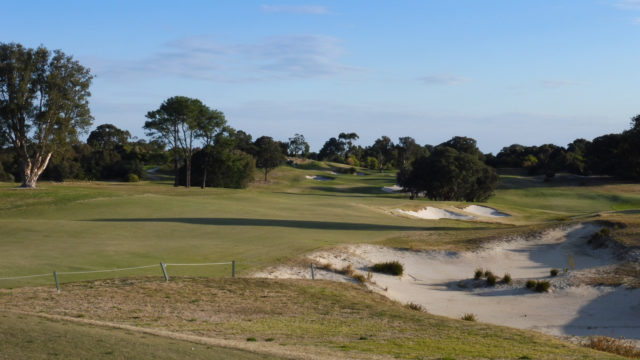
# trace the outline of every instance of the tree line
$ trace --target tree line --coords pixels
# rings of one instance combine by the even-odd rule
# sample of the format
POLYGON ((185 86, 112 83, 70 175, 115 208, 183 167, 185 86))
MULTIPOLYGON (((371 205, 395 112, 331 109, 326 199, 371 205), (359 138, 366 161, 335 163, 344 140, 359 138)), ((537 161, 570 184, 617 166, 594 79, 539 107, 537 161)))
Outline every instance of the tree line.
POLYGON ((173 164, 174 186, 210 186, 243 188, 252 180, 255 167, 262 170, 265 182, 271 170, 282 164, 287 156, 338 162, 350 165, 353 173, 359 166, 379 171, 398 170, 397 181, 414 198, 421 195, 440 200, 482 201, 490 196, 498 180, 495 168, 506 167, 522 168, 532 175, 543 174, 550 180, 559 170, 581 175, 607 175, 634 181, 640 181, 640 115, 633 118, 629 129, 619 134, 603 135, 592 140, 577 139, 565 148, 550 144, 535 146, 512 145, 504 148, 496 155, 482 153, 473 138, 455 137, 439 145, 420 145, 411 137, 401 137, 396 144, 388 136, 382 136, 366 147, 355 144, 360 137, 354 132, 342 132, 326 141, 318 153, 312 152, 303 134, 295 134, 286 141, 278 141, 265 135, 253 140, 249 133, 229 127, 223 112, 205 105, 201 100, 182 96, 169 97, 157 109, 147 112, 144 129, 150 141, 133 138, 129 132, 109 124, 100 125, 90 132, 86 142, 80 141, 80 134, 86 133, 94 120, 88 108, 89 87, 93 78, 89 70, 59 50, 50 51, 43 47, 29 49, 14 43, 0 43, 0 181, 21 181, 23 187, 35 187, 39 178, 59 181, 70 179, 136 181, 145 176, 144 166, 173 164))

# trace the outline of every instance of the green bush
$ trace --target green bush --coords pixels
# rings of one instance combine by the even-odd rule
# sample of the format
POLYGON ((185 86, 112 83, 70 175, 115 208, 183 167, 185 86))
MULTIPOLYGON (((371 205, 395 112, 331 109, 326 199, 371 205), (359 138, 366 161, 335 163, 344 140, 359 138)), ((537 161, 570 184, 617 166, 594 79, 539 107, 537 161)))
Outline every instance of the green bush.
POLYGON ((254 337, 250 337, 246 339, 246 341, 251 342, 255 342, 258 340, 254 337))
POLYGON ((550 270, 550 275, 553 277, 557 276, 559 274, 559 270, 555 268, 554 268, 550 270))
POLYGON ((548 281, 538 281, 535 286, 535 291, 540 292, 548 292, 551 286, 550 282, 548 281))
POLYGON ((392 262, 377 263, 372 266, 371 270, 375 272, 388 274, 392 275, 399 276, 403 274, 403 266, 400 262, 396 261, 390 261, 392 262))
POLYGON ((475 270, 474 277, 475 280, 479 280, 483 276, 484 272, 485 271, 481 268, 479 268, 475 270))
POLYGON ((512 279, 510 274, 509 273, 505 273, 501 281, 505 284, 510 284, 512 283, 512 279))
POLYGON ((525 283, 526 288, 531 289, 535 288, 535 287, 537 283, 535 280, 527 280, 526 285, 525 283))
POLYGON ((491 286, 495 286, 497 281, 497 279, 495 275, 491 273, 491 274, 488 275, 486 279, 487 285, 491 286))
POLYGON ((133 174, 129 174, 127 178, 127 181, 130 182, 139 182, 140 180, 138 176, 139 175, 133 174))

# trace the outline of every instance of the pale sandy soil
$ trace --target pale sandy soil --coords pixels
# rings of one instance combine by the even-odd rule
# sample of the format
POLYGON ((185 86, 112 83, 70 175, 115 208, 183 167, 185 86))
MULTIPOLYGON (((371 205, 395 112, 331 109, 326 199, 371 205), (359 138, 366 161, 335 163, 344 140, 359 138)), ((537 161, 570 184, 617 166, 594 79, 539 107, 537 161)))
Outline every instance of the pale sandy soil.
POLYGON ((334 179, 332 178, 326 177, 318 175, 314 176, 312 176, 306 175, 305 178, 307 179, 319 181, 329 181, 334 179))
MULTIPOLYGON (((596 287, 581 285, 576 282, 580 275, 617 262, 613 253, 608 249, 592 250, 587 243, 588 236, 600 228, 593 225, 579 225, 568 228, 550 231, 530 239, 516 238, 494 243, 479 251, 458 253, 435 251, 417 252, 370 245, 356 245, 310 254, 309 258, 319 264, 330 264, 337 269, 349 265, 365 276, 373 263, 397 260, 403 264, 405 271, 402 277, 373 273, 370 288, 400 302, 421 304, 429 313, 457 318, 466 313, 474 313, 479 321, 518 328, 535 330, 560 337, 600 335, 633 339, 636 345, 640 345, 640 290, 628 290, 621 287, 596 287), (488 269, 500 277, 509 272, 514 280, 513 285, 499 284, 494 287, 487 287, 482 280, 472 280, 476 268, 488 269), (553 289, 548 293, 537 293, 525 288, 524 284, 528 279, 549 280, 553 289), (552 268, 560 269, 560 276, 550 277, 549 273, 552 268)), ((293 278, 310 278, 310 268, 281 266, 254 275, 258 277, 293 278)), ((324 270, 316 270, 316 278, 338 281, 351 281, 347 277, 324 270)))
POLYGON ((462 209, 466 212, 479 216, 490 217, 510 217, 511 215, 504 213, 492 208, 483 206, 475 205, 471 205, 462 209))
POLYGON ((476 219, 472 216, 462 214, 452 211, 434 207, 426 207, 417 211, 412 211, 399 209, 395 209, 396 212, 402 214, 423 219, 435 220, 444 218, 448 219, 467 220, 471 220, 476 219))

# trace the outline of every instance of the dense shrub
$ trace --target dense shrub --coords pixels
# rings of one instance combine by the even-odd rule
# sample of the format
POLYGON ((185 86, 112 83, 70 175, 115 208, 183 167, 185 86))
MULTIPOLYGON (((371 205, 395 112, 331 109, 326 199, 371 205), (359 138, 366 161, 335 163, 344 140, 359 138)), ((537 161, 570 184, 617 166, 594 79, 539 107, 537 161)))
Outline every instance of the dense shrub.
POLYGON ((387 262, 374 264, 371 268, 372 271, 382 273, 398 276, 403 275, 403 265, 397 261, 390 261, 392 262, 387 262))
POLYGON ((475 270, 474 277, 475 280, 478 280, 483 277, 484 271, 482 268, 479 268, 475 270))
MULTIPOLYGON (((193 156, 192 163, 191 186, 201 186, 203 179, 205 163, 207 164, 206 169, 206 187, 213 187, 236 188, 245 188, 253 179, 255 167, 255 161, 252 156, 241 151, 221 146, 214 146, 198 152, 193 156)), ((179 181, 181 185, 185 185, 185 178, 184 174, 185 170, 184 166, 178 171, 179 181)))
POLYGON ((493 274, 489 274, 486 279, 487 285, 491 286, 495 286, 497 281, 497 279, 495 275, 493 274))
POLYGON ((512 279, 510 274, 509 273, 505 273, 501 281, 505 284, 510 284, 512 283, 512 279))
POLYGON ((535 280, 527 280, 526 285, 525 283, 526 288, 531 289, 535 288, 535 287, 537 283, 535 280))
POLYGON ((538 281, 535 286, 535 291, 540 292, 548 292, 551 286, 550 282, 548 281, 538 281))
POLYGON ((133 174, 129 174, 127 178, 127 181, 130 182, 139 182, 140 180, 138 176, 139 175, 133 174))
POLYGON ((554 268, 550 270, 550 275, 553 277, 557 276, 559 274, 559 270, 555 268, 554 268))

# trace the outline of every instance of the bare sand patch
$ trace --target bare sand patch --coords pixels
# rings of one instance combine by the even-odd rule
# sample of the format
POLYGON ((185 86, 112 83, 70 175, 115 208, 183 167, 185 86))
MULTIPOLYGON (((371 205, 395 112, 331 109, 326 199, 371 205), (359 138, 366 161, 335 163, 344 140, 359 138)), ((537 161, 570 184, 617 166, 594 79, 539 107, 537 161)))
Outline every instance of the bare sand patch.
POLYGON ((307 179, 319 181, 330 181, 334 179, 332 178, 319 175, 314 176, 306 175, 305 178, 307 179))
POLYGON ((483 206, 475 205, 471 205, 464 208, 464 211, 478 216, 491 217, 509 217, 512 216, 506 213, 501 212, 493 208, 483 206))
POLYGON ((434 220, 446 218, 446 219, 469 220, 476 219, 472 216, 466 215, 443 209, 434 207, 427 207, 417 211, 413 211, 398 209, 394 209, 398 213, 403 214, 423 219, 427 219, 434 220))
MULTIPOLYGON (((600 227, 586 224, 546 232, 532 239, 516 238, 494 243, 479 251, 458 253, 437 251, 417 252, 370 245, 357 245, 311 254, 308 258, 320 264, 330 264, 334 269, 351 265, 359 274, 366 274, 373 263, 397 260, 404 265, 405 274, 401 277, 372 273, 370 288, 400 302, 421 304, 429 313, 457 318, 466 313, 476 313, 479 321, 518 328, 535 330, 552 335, 565 337, 599 335, 618 337, 623 336, 640 346, 640 289, 630 290, 621 287, 585 286, 575 282, 581 273, 617 263, 617 259, 611 250, 605 249, 592 250, 587 243, 588 237, 600 227), (492 286, 466 286, 473 283, 473 273, 478 268, 488 269, 500 277, 509 272, 514 283, 492 286), (525 288, 524 283, 527 279, 548 280, 553 284, 550 293, 537 293, 525 288), (550 277, 551 268, 561 269, 558 277, 550 277)), ((255 276, 276 277, 310 277, 310 269, 279 267, 255 276)), ((316 272, 316 278, 345 281, 344 277, 316 272)))
POLYGON ((396 184, 394 184, 394 185, 382 187, 382 191, 389 193, 391 193, 402 192, 403 188, 396 184))

